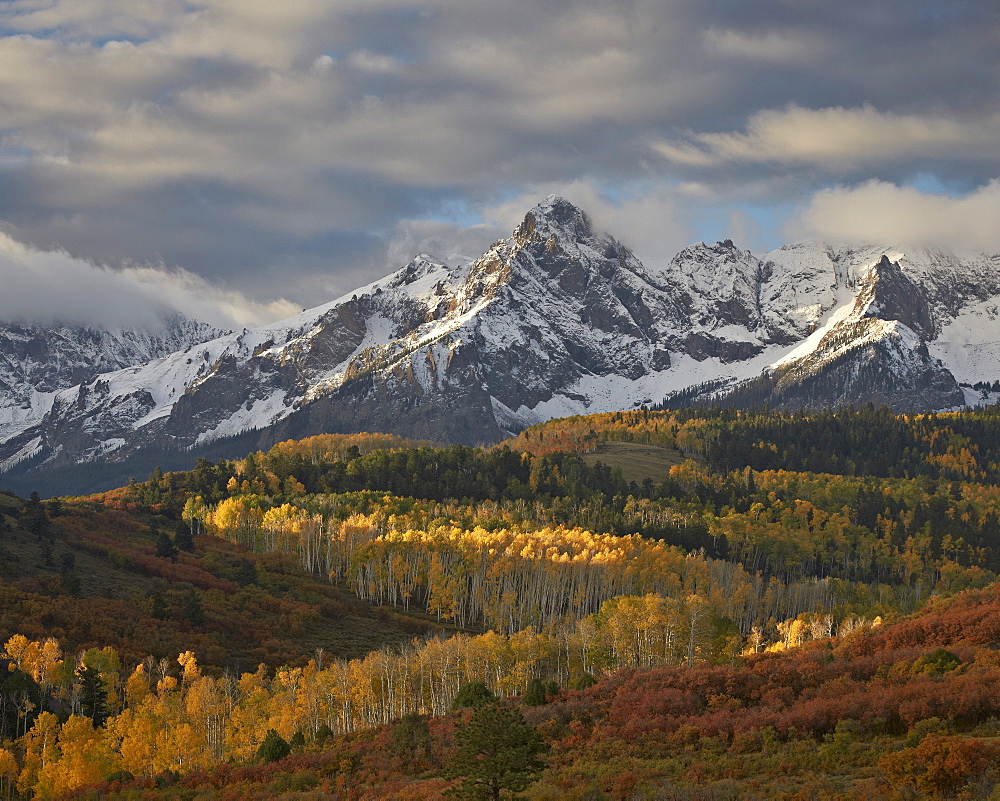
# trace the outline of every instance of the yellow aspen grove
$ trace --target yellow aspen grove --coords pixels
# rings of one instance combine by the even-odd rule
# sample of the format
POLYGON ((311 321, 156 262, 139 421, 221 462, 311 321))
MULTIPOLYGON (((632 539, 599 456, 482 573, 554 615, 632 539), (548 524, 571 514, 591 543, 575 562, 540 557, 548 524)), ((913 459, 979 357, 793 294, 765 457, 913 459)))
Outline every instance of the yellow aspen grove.
POLYGON ((59 756, 58 742, 59 728, 58 718, 53 713, 43 712, 38 715, 32 728, 19 740, 23 750, 22 767, 17 784, 19 792, 26 794, 34 791, 40 774, 48 765, 58 760, 59 756))
POLYGON ((711 611, 704 598, 697 594, 693 593, 685 599, 685 621, 687 628, 686 665, 693 668, 697 657, 704 648, 710 634, 709 627, 709 618, 711 611))
POLYGON ((148 694, 144 699, 108 721, 106 729, 116 746, 120 759, 121 768, 137 776, 152 776, 155 772, 154 759, 156 752, 156 737, 167 723, 158 713, 156 696, 148 694))
MULTIPOLYGON (((461 626, 480 626, 511 634, 530 626, 549 628, 568 614, 578 618, 596 612, 604 601, 615 596, 653 593, 681 600, 693 592, 708 600, 714 613, 735 621, 742 633, 773 616, 782 619, 837 604, 837 589, 830 583, 805 578, 789 584, 766 572, 776 566, 787 572, 818 561, 819 546, 798 547, 793 526, 822 526, 822 536, 844 539, 846 515, 822 513, 806 501, 785 506, 771 491, 767 505, 758 503, 749 512, 708 519, 711 536, 724 539, 749 567, 732 560, 711 559, 698 552, 688 553, 663 541, 635 535, 623 536, 595 533, 582 528, 531 523, 497 505, 481 504, 505 522, 502 528, 463 525, 473 519, 465 507, 367 493, 305 496, 273 507, 260 495, 225 498, 206 518, 213 533, 261 550, 275 550, 294 555, 306 569, 336 581, 346 580, 359 597, 372 603, 418 609, 461 626), (780 560, 760 546, 762 532, 772 547, 788 528, 780 560), (778 517, 787 518, 788 526, 773 523, 778 517)), ((643 506, 634 498, 626 505, 636 517, 686 521, 685 515, 643 506)), ((686 481, 704 480, 702 467, 684 464, 675 474, 686 481)), ((535 504, 530 514, 543 518, 546 510, 535 504)), ((849 545, 837 545, 831 553, 850 552, 849 545)))
POLYGON ((261 739, 261 724, 269 713, 271 695, 268 685, 265 665, 260 665, 254 674, 244 673, 239 680, 237 687, 240 700, 232 709, 225 726, 224 745, 225 753, 241 760, 249 759, 255 754, 261 739))
POLYGON ((19 766, 15 757, 11 751, 4 748, 0 748, 0 793, 5 801, 9 801, 16 788, 16 781, 19 770, 19 766))
POLYGON ((261 550, 261 544, 258 540, 264 513, 260 510, 261 500, 255 495, 241 495, 224 499, 206 518, 206 523, 215 530, 226 532, 227 536, 245 547, 261 550))
POLYGON ((99 782, 118 769, 118 755, 109 742, 104 731, 94 728, 88 717, 70 716, 60 729, 58 739, 59 758, 46 762, 39 770, 36 784, 33 789, 36 797, 42 799, 59 797, 85 785, 99 782))
POLYGON ((149 677, 144 664, 140 662, 135 668, 125 685, 125 695, 128 707, 137 707, 151 692, 149 682, 149 677))
MULTIPOLYGON (((710 646, 715 630, 709 601, 693 593, 683 601, 649 593, 607 599, 598 612, 578 621, 564 620, 559 633, 529 627, 509 635, 496 632, 415 642, 397 652, 384 649, 352 661, 312 660, 304 667, 281 668, 271 676, 263 666, 236 679, 203 676, 192 651, 181 652, 177 660, 183 671, 181 682, 167 674, 167 660, 156 666, 157 690, 152 692, 146 664, 134 668, 124 686, 125 708, 108 719, 105 730, 95 730, 88 719, 76 718, 61 729, 55 715, 44 711, 17 744, 24 756, 17 783, 18 791, 52 795, 90 781, 97 781, 119 767, 138 776, 153 776, 165 770, 190 771, 229 760, 243 761, 254 758, 264 733, 272 728, 287 739, 300 730, 308 735, 325 725, 335 732, 346 733, 391 722, 409 713, 440 714, 447 712, 463 684, 477 679, 501 696, 522 694, 532 679, 554 680, 563 686, 586 673, 599 674, 627 667, 690 664, 712 657, 710 646)), ((807 633, 810 621, 804 618, 786 623, 807 633)), ((758 650, 763 642, 758 630, 751 632, 750 645, 758 650)), ((863 623, 850 618, 841 624, 844 631, 863 623)))
POLYGON ((175 723, 158 733, 156 739, 156 752, 154 758, 154 767, 158 773, 165 770, 186 771, 207 767, 212 764, 211 754, 207 753, 204 733, 195 728, 190 722, 185 721, 175 723))
POLYGON ((186 688, 184 696, 184 704, 185 718, 191 722, 196 735, 196 742, 203 743, 205 752, 204 765, 209 765, 222 761, 224 750, 225 723, 227 716, 227 706, 226 701, 213 678, 200 675, 191 679, 186 679, 186 688))
POLYGON ((208 508, 201 495, 187 497, 182 512, 182 519, 189 524, 190 533, 193 535, 201 534, 203 529, 206 517, 208 513, 208 508))
POLYGON ((4 647, 4 656, 12 663, 9 667, 11 671, 18 670, 31 675, 36 671, 40 658, 40 648, 38 643, 29 640, 24 635, 16 634, 7 641, 4 647))
POLYGON ((201 672, 197 664, 197 660, 193 651, 185 651, 178 656, 177 661, 182 669, 182 681, 184 685, 188 685, 201 676, 201 672))

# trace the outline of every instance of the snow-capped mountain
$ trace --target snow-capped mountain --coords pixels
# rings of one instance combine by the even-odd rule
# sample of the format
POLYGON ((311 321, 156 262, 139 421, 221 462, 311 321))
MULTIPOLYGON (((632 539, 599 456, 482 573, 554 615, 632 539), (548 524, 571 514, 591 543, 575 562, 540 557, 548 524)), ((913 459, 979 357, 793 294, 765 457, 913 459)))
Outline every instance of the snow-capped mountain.
POLYGON ((152 320, 149 328, 138 330, 110 330, 92 326, 44 325, 22 323, 0 324, 0 443, 15 440, 25 431, 34 428, 51 409, 59 392, 94 380, 96 376, 111 371, 144 364, 200 342, 215 338, 225 332, 179 314, 167 314, 161 320, 152 320))
POLYGON ((727 242, 689 246, 662 269, 648 269, 615 238, 595 232, 583 211, 553 195, 531 210, 514 232, 471 263, 452 265, 421 254, 403 269, 342 298, 275 324, 192 343, 140 365, 124 362, 99 375, 83 375, 71 386, 35 383, 33 391, 46 397, 25 407, 16 424, 0 430, 0 470, 119 460, 145 451, 191 453, 239 434, 244 449, 325 431, 388 431, 426 439, 465 443, 489 443, 553 416, 633 408, 706 383, 716 396, 753 389, 770 403, 807 407, 873 400, 901 409, 953 408, 966 400, 956 379, 969 383, 1000 379, 1000 340, 995 322, 1000 295, 999 258, 962 259, 939 251, 801 243, 759 256, 727 242))

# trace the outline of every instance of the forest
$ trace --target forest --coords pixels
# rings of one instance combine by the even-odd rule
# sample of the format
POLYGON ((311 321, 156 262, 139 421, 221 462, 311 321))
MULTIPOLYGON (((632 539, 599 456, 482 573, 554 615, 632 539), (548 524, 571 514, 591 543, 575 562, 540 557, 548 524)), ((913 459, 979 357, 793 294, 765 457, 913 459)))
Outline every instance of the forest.
POLYGON ((517 781, 504 789, 536 798, 751 797, 988 797, 997 779, 1000 605, 995 584, 1000 565, 1000 416, 996 409, 916 417, 868 408, 810 415, 721 409, 627 412, 552 420, 493 448, 439 447, 382 435, 323 435, 180 472, 153 471, 147 480, 94 496, 48 500, 0 495, 0 591, 4 595, 0 685, 0 795, 11 798, 108 797, 440 797, 442 793, 487 792, 462 761, 474 732, 490 731, 490 714, 539 738, 517 781))

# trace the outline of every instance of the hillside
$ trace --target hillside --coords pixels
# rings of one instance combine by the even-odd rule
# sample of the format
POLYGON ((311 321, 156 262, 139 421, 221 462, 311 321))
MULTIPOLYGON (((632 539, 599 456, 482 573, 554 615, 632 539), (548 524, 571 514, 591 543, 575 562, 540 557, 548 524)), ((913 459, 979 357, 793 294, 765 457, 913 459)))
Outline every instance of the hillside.
POLYGON ((301 664, 318 649, 340 658, 360 656, 383 645, 394 644, 439 628, 422 619, 371 608, 348 593, 303 571, 291 558, 276 554, 256 554, 244 547, 205 535, 191 537, 188 525, 168 513, 96 500, 68 500, 37 505, 0 493, 0 595, 0 629, 35 639, 56 638, 68 653, 112 646, 125 662, 176 657, 182 650, 196 650, 204 664, 238 672, 264 665, 301 664))
POLYGON ((537 679, 551 702, 524 711, 550 744, 549 767, 530 791, 535 797, 644 794, 771 797, 807 786, 832 795, 904 792, 920 740, 980 765, 975 737, 992 737, 993 625, 1000 540, 999 417, 994 410, 927 416, 868 409, 830 413, 739 413, 729 410, 642 411, 569 418, 535 426, 498 448, 437 447, 379 435, 322 435, 179 472, 154 471, 148 480, 86 498, 45 502, 2 495, 4 626, 18 634, 3 646, 11 677, 1 689, 11 782, 44 798, 124 771, 152 793, 185 793, 208 782, 222 795, 348 791, 356 797, 438 797, 465 717, 447 716, 463 685, 477 680, 503 698, 538 692, 537 679), (267 731, 298 749, 286 767, 251 765, 267 731), (79 701, 96 682, 109 693, 101 716, 79 701), (38 747, 45 737, 56 744, 41 766, 38 747))
MULTIPOLYGON (((781 651, 746 657, 726 665, 622 670, 584 690, 553 691, 538 705, 527 705, 524 697, 508 699, 542 735, 549 748, 546 768, 524 795, 528 798, 633 798, 710 799, 966 797, 987 798, 998 782, 1000 690, 1000 597, 994 587, 938 602, 906 620, 829 639, 824 637, 781 651)), ((104 786, 80 797, 126 799, 142 787, 153 797, 305 798, 318 791, 354 798, 438 798, 451 783, 441 773, 456 757, 455 733, 470 721, 469 710, 439 717, 409 719, 320 743, 306 741, 288 758, 265 766, 225 767, 104 786)))

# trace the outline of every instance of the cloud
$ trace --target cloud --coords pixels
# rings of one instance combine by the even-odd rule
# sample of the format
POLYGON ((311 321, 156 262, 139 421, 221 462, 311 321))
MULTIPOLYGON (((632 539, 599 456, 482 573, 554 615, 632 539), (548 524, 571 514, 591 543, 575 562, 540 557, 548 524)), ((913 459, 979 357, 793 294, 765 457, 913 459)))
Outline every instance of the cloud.
POLYGON ((0 283, 5 288, 0 295, 0 320, 16 322, 57 323, 93 326, 112 330, 135 328, 160 329, 164 313, 177 312, 227 329, 255 326, 294 314, 300 308, 287 301, 256 302, 235 291, 216 287, 190 272, 138 266, 114 270, 74 258, 64 252, 31 250, 5 234, 0 234, 0 283))
POLYGON ((686 166, 716 166, 732 163, 769 162, 784 165, 815 165, 834 172, 850 171, 887 163, 909 162, 916 163, 932 159, 992 160, 1000 148, 1000 113, 964 119, 939 114, 907 115, 879 111, 870 107, 810 109, 794 107, 779 111, 769 110, 758 112, 751 117, 744 133, 693 133, 685 139, 655 142, 652 148, 666 159, 686 166))
POLYGON ((935 245, 948 247, 960 252, 1000 253, 1000 230, 996 223, 1000 216, 1000 181, 994 180, 961 198, 928 193, 911 187, 901 187, 881 181, 871 181, 855 187, 841 187, 818 192, 798 218, 788 224, 788 233, 795 238, 812 237, 826 240, 935 245))
POLYGON ((510 235, 511 231, 500 226, 481 223, 470 226, 448 221, 412 219, 401 221, 397 226, 387 248, 387 269, 393 271, 402 267, 418 254, 425 254, 443 259, 446 263, 453 264, 480 256, 496 241, 510 235))
POLYGON ((826 56, 829 46, 827 39, 813 32, 796 30, 771 30, 752 34, 741 30, 710 28, 704 34, 705 47, 711 52, 721 57, 741 61, 755 62, 767 65, 809 65, 821 60, 826 56))
POLYGON ((996 173, 1000 104, 993 76, 1000 70, 996 5, 972 0, 843 0, 835 4, 680 0, 571 0, 543 7, 535 0, 474 4, 464 0, 190 0, 10 0, 0 4, 0 91, 4 122, 0 136, 0 219, 24 242, 102 265, 166 264, 262 303, 280 294, 302 305, 364 283, 385 270, 387 249, 467 250, 486 230, 431 225, 459 204, 489 212, 515 197, 522 215, 549 188, 580 189, 580 202, 624 239, 662 259, 669 243, 682 242, 699 208, 750 198, 755 205, 782 204, 836 181, 876 178, 900 182, 913 170, 979 184, 996 173))

